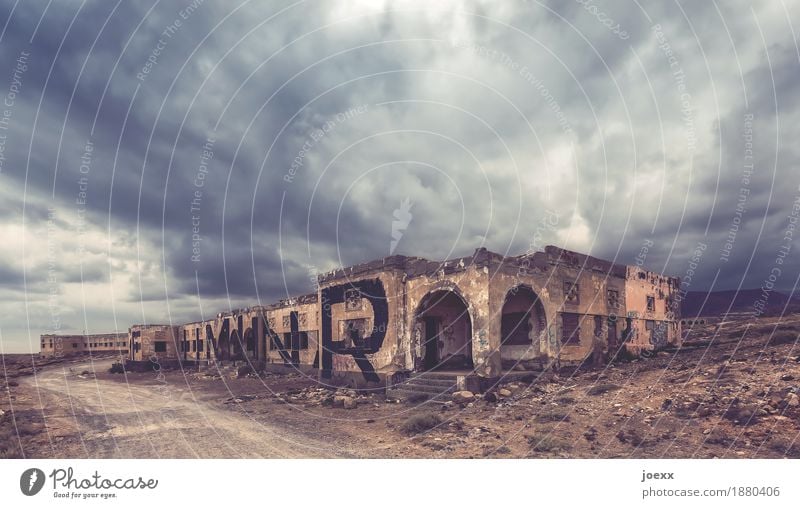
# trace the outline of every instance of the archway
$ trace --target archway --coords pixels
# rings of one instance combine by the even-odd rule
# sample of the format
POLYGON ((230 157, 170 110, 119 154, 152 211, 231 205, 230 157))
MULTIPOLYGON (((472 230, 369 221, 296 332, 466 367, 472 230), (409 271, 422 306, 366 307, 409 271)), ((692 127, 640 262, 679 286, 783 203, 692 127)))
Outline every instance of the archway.
POLYGON ((540 353, 539 337, 545 331, 547 326, 544 308, 538 296, 529 286, 521 285, 513 288, 507 293, 501 312, 501 358, 504 364, 515 363, 538 358, 540 353))
POLYGON ((421 368, 425 370, 453 370, 472 369, 472 323, 467 304, 462 297, 452 290, 434 290, 422 299, 416 314, 415 325, 420 342, 421 368))

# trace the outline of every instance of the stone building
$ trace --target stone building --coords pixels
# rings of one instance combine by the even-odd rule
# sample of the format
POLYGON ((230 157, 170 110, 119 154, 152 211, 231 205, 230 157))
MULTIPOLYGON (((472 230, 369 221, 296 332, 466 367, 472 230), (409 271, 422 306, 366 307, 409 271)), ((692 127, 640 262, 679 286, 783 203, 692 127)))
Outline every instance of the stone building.
POLYGON ((301 367, 308 366, 313 368, 318 363, 319 347, 319 312, 316 293, 285 300, 266 306, 258 306, 221 313, 211 319, 178 326, 178 351, 181 359, 187 361, 245 361, 301 367))
POLYGON ((44 334, 40 336, 40 355, 48 357, 67 356, 78 354, 101 354, 110 353, 122 355, 128 355, 128 342, 126 334, 107 333, 107 334, 76 335, 44 334))
POLYGON ((680 325, 676 297, 680 280, 630 266, 625 266, 550 246, 542 253, 507 257, 481 249, 468 257, 439 262, 412 257, 396 256, 339 270, 319 277, 321 310, 321 377, 336 378, 360 371, 368 382, 396 372, 415 372, 435 369, 466 372, 494 379, 509 369, 523 370, 545 367, 554 361, 577 363, 589 358, 597 341, 601 343, 606 354, 636 354, 680 343, 680 325))
POLYGON ((153 359, 164 360, 178 360, 178 327, 170 325, 134 325, 129 328, 128 338, 129 342, 129 359, 136 361, 144 361, 153 359))
POLYGON ((209 320, 160 329, 161 338, 151 337, 150 346, 144 347, 145 328, 131 327, 131 359, 147 359, 147 352, 161 358, 185 361, 245 361, 260 365, 281 365, 317 373, 323 381, 376 384, 391 376, 431 370, 445 371, 492 379, 510 370, 543 369, 554 363, 581 363, 601 350, 605 360, 621 353, 635 355, 680 343, 680 319, 677 296, 680 280, 632 266, 621 265, 548 245, 543 252, 508 257, 482 249, 466 257, 441 262, 396 255, 319 275, 317 293, 266 305, 222 313, 209 320))

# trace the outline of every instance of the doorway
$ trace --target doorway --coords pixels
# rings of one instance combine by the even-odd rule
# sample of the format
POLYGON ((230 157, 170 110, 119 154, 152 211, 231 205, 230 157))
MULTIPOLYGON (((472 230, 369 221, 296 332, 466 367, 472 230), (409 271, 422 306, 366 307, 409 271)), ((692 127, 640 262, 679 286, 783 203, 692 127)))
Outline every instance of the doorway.
POLYGON ((424 370, 457 370, 472 369, 473 365, 472 356, 472 325, 468 307, 466 303, 460 295, 451 290, 435 290, 424 297, 421 302, 417 314, 417 321, 420 332, 421 365, 424 370))

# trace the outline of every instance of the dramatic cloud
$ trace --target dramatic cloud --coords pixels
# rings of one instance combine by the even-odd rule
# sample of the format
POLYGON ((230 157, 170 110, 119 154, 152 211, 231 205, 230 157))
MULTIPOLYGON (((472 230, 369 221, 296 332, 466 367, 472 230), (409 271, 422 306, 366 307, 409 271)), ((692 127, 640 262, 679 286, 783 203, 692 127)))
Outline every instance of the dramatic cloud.
POLYGON ((39 334, 57 329, 95 332, 126 329, 133 322, 183 322, 223 310, 308 292, 315 273, 396 253, 439 259, 468 254, 478 247, 515 255, 550 243, 630 264, 647 244, 646 266, 682 277, 697 244, 707 245, 691 289, 758 288, 778 267, 775 288, 791 292, 800 272, 793 230, 800 205, 800 97, 800 53, 791 21, 800 15, 796 3, 691 2, 521 1, 499 2, 362 1, 237 2, 190 0, 175 2, 17 2, 0 10, 4 108, 0 122, 0 218, 4 241, 0 253, 0 329, 5 351, 34 349, 39 334))

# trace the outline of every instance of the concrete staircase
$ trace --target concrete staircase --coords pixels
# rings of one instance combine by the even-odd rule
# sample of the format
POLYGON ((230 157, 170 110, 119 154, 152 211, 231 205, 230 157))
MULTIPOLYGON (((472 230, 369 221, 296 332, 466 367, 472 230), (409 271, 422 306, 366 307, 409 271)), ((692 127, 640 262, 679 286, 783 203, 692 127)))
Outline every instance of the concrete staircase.
POLYGON ((386 394, 387 398, 413 402, 421 402, 427 400, 440 402, 451 400, 452 393, 459 390, 458 385, 458 376, 454 374, 443 372, 426 372, 422 373, 415 373, 404 382, 392 385, 387 387, 386 394))

